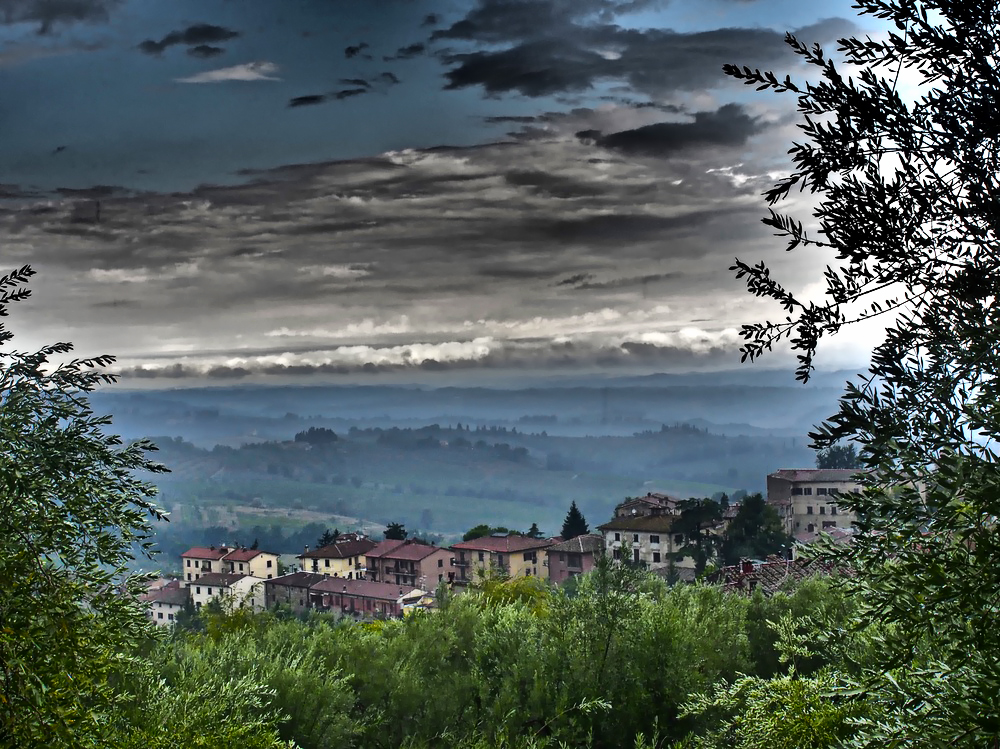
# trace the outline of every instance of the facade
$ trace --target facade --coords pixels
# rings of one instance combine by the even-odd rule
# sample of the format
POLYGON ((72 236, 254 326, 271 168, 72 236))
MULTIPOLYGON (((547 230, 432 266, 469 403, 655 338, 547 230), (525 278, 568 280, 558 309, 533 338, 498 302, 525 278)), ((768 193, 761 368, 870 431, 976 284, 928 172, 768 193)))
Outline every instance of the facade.
POLYGON ((366 539, 360 539, 334 543, 311 551, 307 547, 302 555, 298 556, 300 571, 314 573, 326 576, 353 579, 364 579, 366 575, 366 554, 375 547, 375 543, 366 539))
POLYGON ((599 534, 585 534, 549 547, 546 551, 548 566, 548 574, 550 581, 560 584, 571 577, 590 571, 594 567, 597 557, 604 553, 605 546, 604 537, 599 534))
POLYGON ((500 572, 511 577, 534 576, 544 575, 544 567, 547 561, 546 550, 555 543, 550 539, 538 539, 515 535, 492 535, 454 544, 451 548, 454 554, 454 563, 457 570, 455 582, 465 583, 476 580, 478 570, 500 572))
POLYGON ((296 572, 269 580, 264 580, 265 602, 265 607, 270 609, 279 604, 285 604, 291 607, 296 613, 304 611, 310 606, 309 591, 311 586, 325 579, 325 575, 307 572, 296 572))
POLYGON ((609 522, 598 527, 604 538, 605 552, 617 560, 628 560, 654 570, 673 566, 677 568, 694 567, 694 560, 689 556, 679 560, 675 560, 675 553, 685 544, 681 534, 673 533, 674 515, 666 514, 633 515, 632 516, 624 516, 616 517, 609 522))
POLYGON ((456 573, 453 564, 454 555, 451 550, 411 540, 387 540, 379 543, 366 554, 368 579, 375 582, 414 586, 426 590, 432 590, 441 582, 452 582, 456 573))
POLYGON ((181 555, 184 584, 196 583, 204 574, 219 573, 235 573, 249 575, 263 579, 269 579, 278 575, 278 554, 252 549, 235 548, 221 545, 217 547, 193 547, 181 555))
POLYGON ((148 604, 147 616, 153 623, 162 626, 171 626, 188 600, 188 590, 177 580, 148 591, 142 598, 148 604))
POLYGON ((401 617, 408 606, 418 604, 425 595, 424 591, 413 587, 366 580, 325 578, 312 585, 309 590, 310 606, 319 610, 331 611, 361 618, 384 618, 401 617))
POLYGON ((786 532, 794 536, 802 533, 810 534, 838 528, 844 529, 851 528, 856 519, 854 514, 839 506, 836 499, 839 494, 858 493, 861 489, 860 485, 854 478, 859 472, 855 469, 785 469, 767 475, 767 502, 777 510, 785 525, 786 532))
POLYGON ((214 599, 222 598, 231 600, 231 606, 235 608, 246 607, 256 612, 261 611, 265 608, 265 600, 263 584, 265 580, 250 575, 237 573, 206 573, 187 587, 196 608, 200 609, 202 605, 214 599))

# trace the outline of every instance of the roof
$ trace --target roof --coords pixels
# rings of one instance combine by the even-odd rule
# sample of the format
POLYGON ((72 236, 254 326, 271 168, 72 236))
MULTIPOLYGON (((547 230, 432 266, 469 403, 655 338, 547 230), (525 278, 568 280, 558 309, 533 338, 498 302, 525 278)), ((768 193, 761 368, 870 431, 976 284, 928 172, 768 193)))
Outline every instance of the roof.
POLYGON ((365 555, 370 558, 386 558, 419 561, 438 551, 447 551, 446 549, 412 540, 387 540, 379 543, 365 555))
POLYGON ((248 562, 261 554, 270 554, 277 557, 277 554, 255 549, 240 549, 232 551, 224 557, 226 561, 248 562))
POLYGON ((192 582, 200 585, 224 587, 228 587, 239 580, 245 577, 249 577, 249 575, 238 573, 209 573, 200 576, 200 578, 192 582))
POLYGON ((265 586, 272 585, 278 585, 290 587, 304 588, 308 588, 323 580, 328 579, 323 574, 304 572, 296 572, 265 581, 265 586))
POLYGON ((836 569, 830 564, 808 559, 787 560, 776 557, 769 557, 765 563, 754 563, 748 562, 722 568, 708 576, 709 582, 721 583, 728 590, 747 592, 759 589, 766 595, 772 595, 783 589, 788 583, 801 580, 816 575, 844 574, 844 570, 836 569))
POLYGON ((548 548, 548 552, 591 553, 603 551, 605 543, 603 536, 596 534, 585 534, 556 544, 548 548))
POLYGON ((544 548, 552 545, 552 540, 544 538, 539 539, 515 535, 498 537, 494 536, 486 536, 453 544, 451 549, 470 550, 477 550, 504 553, 514 553, 527 550, 544 548))
POLYGON ((366 555, 368 551, 374 548, 376 544, 369 540, 358 540, 335 543, 306 552, 295 558, 335 558, 340 559, 363 555, 366 555))
POLYGON ((392 601, 396 601, 403 597, 407 597, 415 593, 423 593, 419 589, 409 586, 404 586, 366 580, 355 580, 339 578, 325 578, 310 587, 310 592, 343 593, 352 596, 392 601))
POLYGON ((629 516, 617 517, 606 523, 599 526, 599 530, 620 530, 650 532, 670 532, 677 516, 663 515, 646 515, 644 516, 629 516))
POLYGON ((782 469, 768 475, 768 478, 777 478, 795 482, 846 482, 857 481, 853 478, 864 471, 860 469, 782 469))
POLYGON ((181 554, 181 558, 196 558, 203 559, 220 560, 227 554, 233 550, 228 547, 223 546, 218 548, 202 547, 193 547, 187 551, 181 554))
POLYGON ((143 596, 143 600, 152 603, 160 603, 168 605, 184 605, 188 599, 188 590, 184 588, 170 587, 164 587, 143 596))

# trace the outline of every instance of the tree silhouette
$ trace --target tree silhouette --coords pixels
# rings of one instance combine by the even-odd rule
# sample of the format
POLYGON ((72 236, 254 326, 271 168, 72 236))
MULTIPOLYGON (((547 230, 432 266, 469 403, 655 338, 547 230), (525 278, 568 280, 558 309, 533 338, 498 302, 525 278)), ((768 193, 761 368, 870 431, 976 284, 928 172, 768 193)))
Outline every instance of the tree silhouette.
POLYGON ((408 534, 403 524, 396 522, 390 522, 387 526, 383 536, 387 540, 405 540, 408 534))
POLYGON ((833 445, 817 451, 816 458, 816 467, 822 469, 853 469, 862 467, 853 443, 847 445, 833 445))
POLYGON ((576 505, 573 500, 562 525, 561 536, 564 540, 568 540, 589 533, 589 527, 585 518, 576 505))

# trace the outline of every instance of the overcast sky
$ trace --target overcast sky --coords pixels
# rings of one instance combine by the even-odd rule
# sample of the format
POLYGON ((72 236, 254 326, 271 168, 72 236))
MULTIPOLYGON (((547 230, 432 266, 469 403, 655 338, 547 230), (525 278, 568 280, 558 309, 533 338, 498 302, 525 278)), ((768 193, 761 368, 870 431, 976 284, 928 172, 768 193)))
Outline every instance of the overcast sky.
MULTIPOLYGON (((793 290, 814 290, 827 258, 787 255, 758 220, 766 210, 759 193, 789 167, 785 154, 796 134, 793 99, 758 93, 722 76, 721 65, 732 62, 801 76, 805 72, 782 41, 785 31, 831 46, 837 37, 878 28, 854 17, 849 0, 288 0, 0 0, 0 247, 6 268, 30 262, 38 271, 32 303, 19 305, 13 323, 19 349, 68 338, 81 353, 115 353, 134 384, 379 380, 555 373, 684 371, 738 366, 738 326, 767 314, 726 271, 733 258, 769 260, 793 290)), ((865 348, 857 336, 824 350, 819 363, 831 368, 862 363, 865 348)))

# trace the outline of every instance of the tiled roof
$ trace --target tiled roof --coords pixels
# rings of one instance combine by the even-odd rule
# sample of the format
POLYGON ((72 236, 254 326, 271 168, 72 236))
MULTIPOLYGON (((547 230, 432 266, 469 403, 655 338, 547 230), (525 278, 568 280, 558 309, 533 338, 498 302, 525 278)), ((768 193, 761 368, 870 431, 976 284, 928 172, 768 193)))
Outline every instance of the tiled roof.
POLYGON ((315 573, 301 572, 296 572, 265 581, 265 586, 276 585, 301 588, 308 588, 317 583, 327 578, 323 575, 315 573))
POLYGON ((198 585, 228 587, 237 581, 245 577, 249 577, 249 575, 238 573, 210 573, 199 576, 200 578, 191 582, 198 585))
POLYGON ((274 556, 279 556, 276 554, 260 550, 250 549, 240 549, 232 551, 225 556, 225 561, 248 562, 261 554, 271 554, 274 556))
POLYGON ((859 469, 783 469, 772 473, 768 476, 795 482, 840 482, 855 481, 854 477, 863 472, 859 469))
POLYGON ((147 594, 142 599, 151 603, 159 603, 173 605, 184 605, 188 599, 188 590, 183 588, 171 587, 165 587, 147 594))
POLYGON ((386 558, 419 561, 442 549, 435 546, 411 540, 402 541, 398 540, 387 540, 379 543, 365 555, 370 558, 386 558))
POLYGON ((375 543, 369 540, 358 540, 340 543, 336 543, 305 552, 295 558, 333 558, 342 559, 357 556, 362 556, 375 547, 375 543))
POLYGON ((603 550, 605 544, 603 536, 595 534, 585 534, 560 543, 556 544, 548 548, 548 553, 557 552, 582 553, 595 553, 603 550))
POLYGON ((766 562, 757 564, 749 562, 722 568, 708 577, 709 582, 720 583, 729 590, 749 593, 758 588, 766 595, 771 595, 783 589, 786 584, 816 575, 844 574, 843 570, 835 569, 831 565, 813 560, 786 560, 771 556, 766 562))
POLYGON ((600 531, 617 530, 648 532, 670 532, 676 520, 676 516, 662 515, 648 515, 644 516, 627 516, 615 518, 608 522, 599 526, 600 531))
POLYGON ((310 592, 318 592, 339 594, 344 593, 351 596, 393 601, 420 591, 412 586, 404 586, 366 580, 355 580, 339 578, 325 578, 310 587, 310 592))
POLYGON ((486 536, 458 543, 452 545, 451 549, 470 550, 477 550, 504 553, 511 553, 543 548, 553 545, 551 540, 530 538, 525 536, 510 535, 502 537, 494 536, 486 536))
POLYGON ((216 560, 220 560, 233 550, 228 547, 219 547, 215 548, 203 547, 193 547, 180 555, 183 558, 192 558, 216 560))

